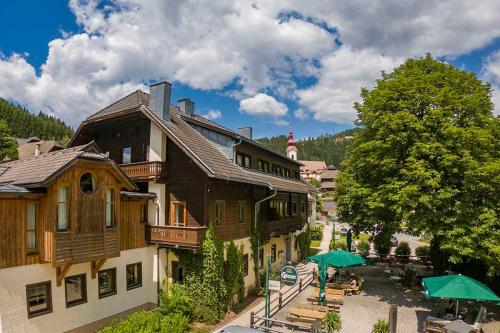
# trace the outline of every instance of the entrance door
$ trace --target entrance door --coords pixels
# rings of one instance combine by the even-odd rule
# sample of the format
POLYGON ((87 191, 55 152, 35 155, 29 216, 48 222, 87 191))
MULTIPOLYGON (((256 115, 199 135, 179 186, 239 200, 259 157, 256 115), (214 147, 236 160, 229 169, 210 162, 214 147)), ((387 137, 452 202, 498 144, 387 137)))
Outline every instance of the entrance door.
POLYGON ((285 241, 285 262, 287 262, 291 260, 291 240, 289 236, 285 241))

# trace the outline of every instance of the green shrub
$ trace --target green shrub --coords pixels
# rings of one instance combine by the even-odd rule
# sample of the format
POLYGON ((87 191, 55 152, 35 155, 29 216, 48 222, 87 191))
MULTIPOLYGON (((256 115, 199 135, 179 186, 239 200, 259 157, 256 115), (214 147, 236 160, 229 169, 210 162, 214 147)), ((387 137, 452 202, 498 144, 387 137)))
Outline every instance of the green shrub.
POLYGON ((370 244, 366 241, 362 240, 358 242, 358 246, 357 247, 359 251, 359 254, 364 257, 368 256, 369 254, 370 248, 370 244))
POLYGON ((304 260, 310 253, 311 233, 310 231, 309 224, 306 224, 306 230, 296 236, 297 246, 298 244, 299 250, 300 260, 304 260))
POLYGON ((374 333, 389 333, 389 326, 387 322, 383 319, 378 319, 376 323, 374 324, 371 332, 374 333))
POLYGON ((420 246, 415 249, 415 255, 419 257, 421 259, 428 259, 428 257, 430 253, 430 247, 426 245, 422 246, 420 246))
POLYGON ((374 236, 373 239, 375 249, 377 253, 381 256, 385 256, 390 253, 391 245, 391 234, 387 232, 380 232, 374 236))
POLYGON ((341 240, 336 240, 335 243, 332 239, 330 242, 330 244, 329 246, 330 250, 339 249, 343 250, 347 250, 347 244, 345 239, 339 239, 341 240))
POLYGON ((322 240, 323 236, 323 230, 322 228, 318 226, 315 226, 310 229, 311 239, 312 240, 322 240))
POLYGON ((179 313, 185 316, 189 317, 191 310, 191 300, 188 294, 188 291, 186 286, 175 283, 169 287, 169 290, 163 291, 161 295, 159 311, 164 315, 168 315, 172 313, 179 313))
POLYGON ((323 323, 324 331, 327 333, 333 333, 338 332, 340 331, 342 327, 340 315, 334 312, 328 312, 324 319, 323 318, 323 323))
POLYGON ((227 296, 227 304, 233 306, 234 304, 233 297, 236 293, 238 296, 238 302, 242 301, 244 296, 244 292, 243 271, 242 267, 243 265, 243 248, 238 249, 235 244, 234 241, 230 241, 227 247, 227 270, 226 274, 227 296))
POLYGON ((162 315, 158 312, 154 311, 152 312, 140 311, 130 315, 125 319, 121 321, 113 323, 101 329, 98 333, 131 333, 138 332, 149 333, 160 332, 160 323, 162 315))
POLYGON ((172 313, 172 314, 165 316, 161 319, 161 333, 184 333, 189 331, 190 324, 189 323, 189 319, 180 313, 172 313))
POLYGON ((400 242, 398 246, 397 246, 395 250, 395 254, 399 256, 406 256, 404 257, 411 255, 411 249, 408 243, 406 242, 400 242))

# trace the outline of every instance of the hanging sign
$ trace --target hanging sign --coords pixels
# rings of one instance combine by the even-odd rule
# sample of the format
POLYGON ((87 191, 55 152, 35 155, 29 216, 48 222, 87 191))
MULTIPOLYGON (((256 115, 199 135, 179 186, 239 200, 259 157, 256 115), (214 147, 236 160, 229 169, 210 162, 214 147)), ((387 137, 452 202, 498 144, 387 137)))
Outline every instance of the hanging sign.
POLYGON ((292 266, 284 266, 281 271, 281 280, 285 285, 292 286, 296 284, 298 280, 298 274, 296 268, 292 266))
POLYGON ((281 287, 281 281, 277 280, 269 280, 269 290, 278 291, 280 291, 281 287))

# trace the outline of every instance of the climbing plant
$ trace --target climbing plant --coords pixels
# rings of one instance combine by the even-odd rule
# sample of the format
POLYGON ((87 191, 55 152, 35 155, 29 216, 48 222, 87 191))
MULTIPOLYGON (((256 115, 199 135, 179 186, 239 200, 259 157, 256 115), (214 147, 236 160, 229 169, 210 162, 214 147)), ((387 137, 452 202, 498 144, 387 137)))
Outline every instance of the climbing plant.
POLYGON ((308 255, 309 257, 310 251, 311 237, 309 225, 307 223, 306 228, 306 230, 296 236, 297 244, 299 248, 300 253, 299 254, 299 258, 300 260, 304 260, 308 255))
POLYGON ((230 241, 226 248, 227 255, 226 256, 227 260, 226 273, 227 300, 227 304, 234 306, 234 295, 238 293, 238 302, 242 302, 244 295, 243 268, 243 248, 242 246, 238 249, 234 242, 235 241, 230 241))
POLYGON ((261 245, 261 239, 260 234, 256 231, 252 231, 250 238, 252 254, 253 264, 253 268, 255 276, 255 289, 254 291, 257 295, 260 291, 261 283, 260 284, 259 263, 259 250, 261 245))

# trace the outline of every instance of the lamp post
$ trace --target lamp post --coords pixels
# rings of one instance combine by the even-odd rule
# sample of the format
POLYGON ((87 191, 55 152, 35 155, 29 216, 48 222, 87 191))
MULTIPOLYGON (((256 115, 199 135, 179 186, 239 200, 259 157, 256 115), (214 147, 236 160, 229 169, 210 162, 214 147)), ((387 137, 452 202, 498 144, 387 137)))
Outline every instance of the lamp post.
POLYGON ((266 327, 269 327, 269 321, 267 320, 270 316, 270 299, 269 280, 269 276, 271 264, 271 256, 269 255, 267 256, 266 265, 266 274, 265 295, 265 315, 266 319, 265 324, 266 327))

